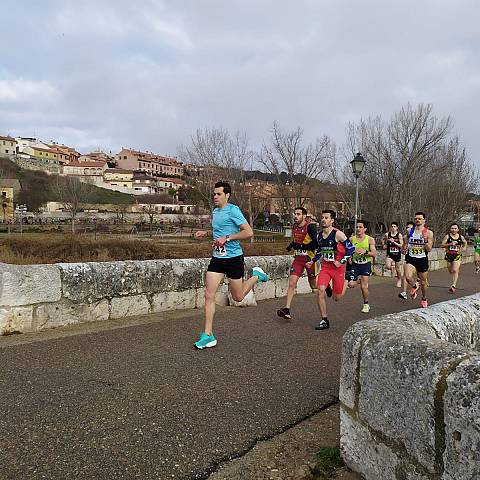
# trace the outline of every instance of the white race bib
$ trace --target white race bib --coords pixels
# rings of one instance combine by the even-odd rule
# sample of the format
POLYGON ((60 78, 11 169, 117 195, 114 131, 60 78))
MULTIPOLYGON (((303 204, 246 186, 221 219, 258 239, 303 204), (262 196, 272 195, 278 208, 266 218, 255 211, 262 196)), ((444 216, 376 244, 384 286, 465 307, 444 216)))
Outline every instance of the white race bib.
POLYGON ((217 256, 226 256, 227 253, 226 250, 225 246, 214 246, 214 248, 213 248, 216 255, 217 256))

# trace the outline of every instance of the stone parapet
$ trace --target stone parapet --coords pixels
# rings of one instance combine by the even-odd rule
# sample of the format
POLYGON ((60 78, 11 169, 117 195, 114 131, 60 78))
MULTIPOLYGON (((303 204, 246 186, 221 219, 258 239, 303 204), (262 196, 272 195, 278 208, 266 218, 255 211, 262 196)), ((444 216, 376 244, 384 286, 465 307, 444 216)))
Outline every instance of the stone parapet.
MULTIPOLYGON (((209 262, 207 258, 188 259, 85 263, 63 263, 51 265, 20 265, 0 264, 0 335, 28 332, 75 323, 127 317, 178 309, 200 308, 204 307, 204 279, 209 262)), ((271 281, 257 286, 255 290, 255 300, 286 296, 292 256, 287 255, 247 257, 245 262, 247 277, 255 264, 261 267, 270 275, 271 281)), ((227 283, 219 288, 216 299, 219 306, 234 303, 229 301, 227 283)), ((431 269, 443 268, 439 259, 444 251, 436 248, 431 254, 431 269)), ((384 252, 380 252, 375 267, 375 274, 384 275, 384 252)), ((297 293, 306 293, 311 291, 306 277, 302 277, 297 286, 297 293)), ((465 257, 466 261, 473 261, 473 254, 465 257)))
POLYGON ((480 478, 480 294, 437 304, 428 308, 393 314, 357 323, 348 330, 343 340, 340 389, 341 411, 341 448, 344 459, 348 466, 363 475, 367 480, 420 479, 458 480, 480 478))
MULTIPOLYGON (((81 263, 70 263, 24 266, 0 264, 0 335, 35 331, 69 324, 120 318, 179 309, 204 308, 204 278, 210 259, 190 259, 81 263)), ((271 281, 257 286, 256 299, 272 298, 286 295, 289 271, 292 257, 286 256, 246 257, 246 271, 249 275, 253 266, 259 265, 269 274, 271 281)), ((219 305, 229 305, 227 283, 220 286, 216 299, 219 305)), ((308 283, 305 277, 299 284, 299 290, 304 291, 308 283)))

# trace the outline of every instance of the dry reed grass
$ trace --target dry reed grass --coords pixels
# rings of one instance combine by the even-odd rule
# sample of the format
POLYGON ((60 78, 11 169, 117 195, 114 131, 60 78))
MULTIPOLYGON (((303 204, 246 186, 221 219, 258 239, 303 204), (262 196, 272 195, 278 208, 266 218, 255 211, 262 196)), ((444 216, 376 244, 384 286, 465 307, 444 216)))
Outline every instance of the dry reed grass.
MULTIPOLYGON (((180 258, 196 258, 209 257, 211 253, 211 241, 197 241, 187 238, 176 239, 176 243, 168 243, 157 238, 146 239, 124 238, 100 238, 96 240, 85 236, 73 235, 62 236, 41 234, 42 235, 6 235, 0 238, 0 262, 15 264, 33 264, 114 261, 180 258)), ((288 240, 279 242, 265 243, 246 243, 242 245, 246 256, 286 254, 285 248, 288 240)))

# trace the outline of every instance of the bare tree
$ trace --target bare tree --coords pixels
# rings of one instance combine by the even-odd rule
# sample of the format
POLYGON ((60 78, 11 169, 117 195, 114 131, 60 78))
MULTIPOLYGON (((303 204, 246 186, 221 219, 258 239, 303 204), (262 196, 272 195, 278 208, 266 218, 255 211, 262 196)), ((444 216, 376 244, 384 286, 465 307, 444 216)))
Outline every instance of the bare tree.
POLYGON ((289 132, 282 131, 276 121, 273 126, 270 144, 264 145, 261 156, 260 161, 269 173, 274 175, 277 180, 278 189, 283 202, 283 210, 292 218, 294 209, 298 206, 304 206, 310 195, 317 180, 325 173, 325 169, 328 159, 332 157, 335 147, 330 138, 325 136, 317 140, 315 144, 304 145, 302 141, 303 133, 301 127, 289 132))
POLYGON ((252 166, 255 155, 250 149, 246 135, 239 132, 232 134, 223 129, 198 129, 191 140, 191 145, 181 148, 180 157, 187 163, 194 165, 195 172, 193 184, 201 194, 205 204, 211 209, 213 205, 212 192, 215 183, 220 180, 228 181, 232 188, 232 201, 237 204, 247 216, 252 227, 257 216, 263 208, 262 195, 256 194, 255 190, 249 182, 250 176, 248 172, 252 170, 252 166))
MULTIPOLYGON (((415 107, 409 104, 393 115, 389 122, 385 122, 381 117, 369 118, 348 126, 346 151, 348 160, 352 158, 355 152, 360 151, 368 162, 360 180, 363 193, 361 204, 372 223, 386 225, 394 219, 404 225, 411 218, 417 210, 426 211, 428 223, 434 230, 442 232, 447 224, 455 219, 463 206, 468 192, 476 188, 477 176, 458 137, 450 136, 453 124, 451 117, 438 118, 434 115, 432 105, 419 104, 415 107)), ((350 173, 350 186, 353 182, 353 175, 350 173)))
POLYGON ((69 176, 62 177, 57 176, 54 188, 56 196, 63 207, 70 214, 71 222, 71 232, 75 234, 75 222, 81 203, 86 202, 87 197, 91 189, 90 185, 79 181, 77 178, 69 176))
POLYGON ((193 185, 202 196, 205 207, 213 208, 213 200, 212 196, 213 186, 218 179, 219 169, 222 164, 224 156, 222 150, 227 132, 221 129, 198 129, 191 138, 191 145, 179 147, 179 156, 184 162, 193 166, 194 174, 192 181, 193 185))

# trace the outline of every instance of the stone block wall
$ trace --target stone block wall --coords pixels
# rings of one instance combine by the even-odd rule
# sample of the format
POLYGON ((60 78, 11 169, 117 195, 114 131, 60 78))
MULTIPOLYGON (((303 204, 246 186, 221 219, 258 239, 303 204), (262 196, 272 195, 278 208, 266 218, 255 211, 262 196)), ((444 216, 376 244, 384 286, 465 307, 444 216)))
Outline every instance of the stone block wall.
MULTIPOLYGON (((0 335, 35 331, 69 324, 127 317, 178 309, 202 308, 204 304, 204 280, 209 259, 163 260, 85 263, 68 263, 48 265, 18 265, 0 264, 0 335)), ((253 266, 260 265, 270 276, 272 281, 258 286, 257 299, 269 298, 286 295, 286 288, 291 260, 291 256, 273 256, 269 257, 250 257, 246 259, 246 271, 249 275, 253 266)), ((221 305, 229 305, 226 282, 219 290, 216 301, 221 305)), ((306 278, 299 282, 299 288, 305 288, 306 278)))
POLYGON ((343 340, 340 391, 341 409, 341 448, 344 459, 349 467, 362 474, 368 480, 429 480, 433 479, 455 480, 480 478, 480 293, 472 296, 437 304, 428 308, 393 314, 357 323, 348 330, 343 340))
MULTIPOLYGON (((36 331, 68 324, 119 318, 178 309, 202 308, 204 304, 204 279, 209 259, 188 259, 59 264, 47 265, 18 265, 0 264, 0 335, 36 331)), ((253 266, 259 265, 268 273, 272 281, 255 287, 256 300, 286 296, 292 255, 246 257, 246 272, 248 277, 253 266)), ((229 305, 226 282, 217 292, 217 304, 229 305)), ((431 269, 442 268, 440 257, 443 251, 431 253, 431 269)), ((384 274, 384 252, 380 252, 375 267, 376 274, 384 274)), ((298 294, 310 292, 307 278, 303 277, 297 287, 298 294)), ((470 254, 465 260, 474 259, 470 254)))

